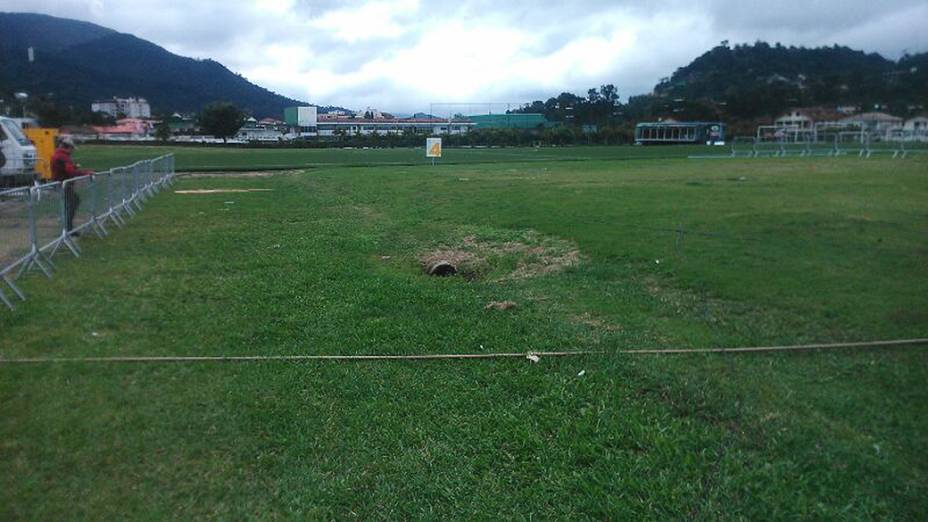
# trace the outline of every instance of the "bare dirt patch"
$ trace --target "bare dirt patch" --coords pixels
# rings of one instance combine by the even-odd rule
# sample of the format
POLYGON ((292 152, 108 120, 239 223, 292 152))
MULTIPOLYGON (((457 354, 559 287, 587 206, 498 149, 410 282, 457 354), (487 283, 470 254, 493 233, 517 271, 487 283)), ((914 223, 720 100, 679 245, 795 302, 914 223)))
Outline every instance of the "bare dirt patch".
POLYGON ((464 235, 459 241, 419 254, 418 259, 424 273, 435 275, 436 270, 441 270, 441 275, 452 275, 445 266, 450 265, 454 269, 452 273, 459 274, 469 279, 491 276, 495 281, 516 280, 537 277, 558 272, 580 263, 581 258, 579 250, 570 242, 540 234, 535 231, 529 231, 474 234, 464 235))
POLYGON ((299 170, 282 170, 278 171, 215 171, 193 172, 183 173, 179 175, 186 178, 214 178, 218 177, 227 178, 261 178, 282 175, 290 175, 302 172, 299 170))
POLYGON ((229 193, 267 192, 274 190, 272 189, 250 188, 248 189, 199 189, 177 190, 174 191, 175 194, 183 194, 187 195, 192 194, 206 194, 229 193))
POLYGON ((578 250, 575 249, 559 254, 547 252, 547 251, 535 254, 533 260, 521 263, 510 275, 509 278, 514 279, 522 279, 536 277, 561 271, 566 268, 579 264, 580 260, 580 255, 578 250))
POLYGON ((517 307, 516 303, 512 301, 507 300, 505 301, 493 301, 489 303, 485 306, 485 309, 502 310, 508 310, 517 307))
POLYGON ((585 312, 579 315, 573 316, 574 321, 585 325, 593 329, 609 331, 621 331, 623 326, 610 323, 600 318, 594 317, 589 312, 585 312))

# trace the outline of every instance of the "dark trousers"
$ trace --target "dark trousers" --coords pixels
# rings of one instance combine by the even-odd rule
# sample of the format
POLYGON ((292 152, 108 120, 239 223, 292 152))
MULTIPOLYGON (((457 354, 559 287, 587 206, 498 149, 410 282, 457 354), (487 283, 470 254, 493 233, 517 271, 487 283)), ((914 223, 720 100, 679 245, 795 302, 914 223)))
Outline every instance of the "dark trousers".
POLYGON ((71 231, 73 228, 73 220, 81 201, 79 196, 75 192, 73 184, 67 184, 64 189, 65 215, 66 220, 65 227, 67 231, 71 231))

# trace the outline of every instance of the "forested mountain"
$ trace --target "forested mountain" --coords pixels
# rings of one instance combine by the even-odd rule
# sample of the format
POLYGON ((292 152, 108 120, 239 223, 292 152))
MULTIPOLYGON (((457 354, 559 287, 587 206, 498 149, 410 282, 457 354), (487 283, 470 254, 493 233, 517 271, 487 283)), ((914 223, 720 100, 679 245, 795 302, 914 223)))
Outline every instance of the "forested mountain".
POLYGON ((253 84, 213 60, 198 60, 176 55, 150 42, 89 23, 34 14, 0 13, 0 98, 21 90, 59 105, 73 105, 88 109, 93 100, 114 97, 140 96, 148 99, 154 112, 197 112, 206 104, 218 100, 231 102, 257 117, 282 117, 284 107, 306 103, 285 97, 253 84), (34 47, 35 61, 28 62, 26 48, 34 47))
POLYGON ((83 43, 115 33, 115 31, 91 23, 28 13, 0 13, 0 48, 16 48, 32 46, 47 52, 56 53, 69 47, 83 43))
POLYGON ((739 118, 774 115, 792 106, 841 105, 856 105, 866 110, 877 108, 901 115, 922 111, 928 102, 928 53, 906 56, 895 62, 874 53, 869 54, 839 46, 815 48, 772 46, 764 42, 731 47, 724 42, 678 70, 655 87, 654 94, 659 98, 672 101, 685 109, 702 103, 704 109, 718 111, 723 115, 739 118))
POLYGON ((839 46, 810 49, 758 43, 731 47, 723 42, 660 82, 650 94, 631 96, 626 104, 618 103, 617 88, 610 84, 588 91, 586 96, 564 92, 545 101, 538 100, 514 112, 535 112, 544 114, 549 120, 576 125, 616 126, 649 119, 670 118, 681 120, 723 120, 732 124, 744 123, 751 127, 758 122, 767 121, 793 107, 850 105, 863 111, 880 110, 903 116, 924 113, 928 105, 928 53, 905 56, 897 61, 839 46))

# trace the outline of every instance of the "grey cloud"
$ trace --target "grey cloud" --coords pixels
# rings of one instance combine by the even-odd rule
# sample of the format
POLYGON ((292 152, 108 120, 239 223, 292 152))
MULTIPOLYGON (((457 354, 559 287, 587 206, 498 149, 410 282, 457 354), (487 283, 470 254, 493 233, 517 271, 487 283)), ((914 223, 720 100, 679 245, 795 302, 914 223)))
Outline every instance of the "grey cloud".
POLYGON ((872 1, 850 0, 841 2, 814 0, 778 0, 769 2, 712 1, 710 9, 719 29, 730 27, 748 31, 754 30, 787 29, 798 34, 808 33, 815 34, 833 32, 864 24, 873 19, 884 15, 924 4, 924 0, 883 0, 876 2, 872 1))
MULTIPOLYGON (((299 46, 307 51, 307 59, 263 80, 266 87, 300 98, 307 93, 292 91, 300 82, 285 78, 288 73, 324 70, 337 77, 358 78, 332 94, 339 104, 380 104, 386 109, 422 109, 423 100, 413 99, 404 84, 381 76, 366 78, 361 74, 372 61, 388 61, 419 44, 425 32, 453 21, 475 29, 487 27, 514 29, 530 35, 534 43, 519 49, 520 56, 532 58, 550 57, 585 37, 608 34, 616 24, 633 19, 650 28, 616 63, 606 64, 593 75, 571 69, 558 78, 562 81, 553 89, 539 81, 547 71, 540 71, 532 78, 500 74, 505 80, 486 85, 477 97, 492 98, 543 99, 565 90, 579 93, 603 83, 616 83, 623 97, 649 91, 655 83, 720 41, 751 42, 759 39, 791 45, 817 46, 838 43, 896 58, 904 51, 917 52, 928 50, 924 21, 928 18, 928 4, 923 0, 832 0, 737 1, 733 0, 672 0, 652 1, 566 0, 555 2, 520 0, 422 1, 418 10, 405 8, 389 14, 404 29, 399 35, 385 34, 378 38, 347 41, 317 25, 329 12, 361 10, 369 0, 297 0, 287 16, 263 11, 244 1, 90 0, 5 0, 0 10, 29 11, 85 20, 145 38, 183 55, 213 58, 239 72, 255 71, 269 63, 269 46, 299 46), (678 37, 666 20, 681 21, 678 37)), ((308 86, 309 91, 319 91, 319 86, 308 86)), ((448 46, 468 44, 449 41, 448 46)))

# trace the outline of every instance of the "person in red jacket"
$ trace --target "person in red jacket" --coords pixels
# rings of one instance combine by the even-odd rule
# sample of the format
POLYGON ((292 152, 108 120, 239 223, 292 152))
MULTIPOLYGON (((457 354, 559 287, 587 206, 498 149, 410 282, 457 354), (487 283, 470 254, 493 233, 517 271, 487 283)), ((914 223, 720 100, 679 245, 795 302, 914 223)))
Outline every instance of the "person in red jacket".
MULTIPOLYGON (((65 137, 60 140, 57 148, 51 158, 51 170, 53 181, 63 182, 68 179, 94 174, 91 170, 81 169, 73 161, 71 156, 75 148, 74 144, 70 137, 65 137)), ((66 219, 65 228, 69 233, 73 228, 73 220, 80 203, 80 198, 75 192, 73 183, 64 184, 65 217, 66 219)))

